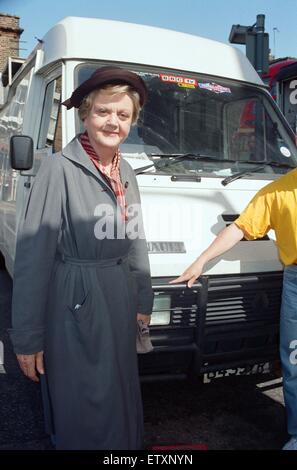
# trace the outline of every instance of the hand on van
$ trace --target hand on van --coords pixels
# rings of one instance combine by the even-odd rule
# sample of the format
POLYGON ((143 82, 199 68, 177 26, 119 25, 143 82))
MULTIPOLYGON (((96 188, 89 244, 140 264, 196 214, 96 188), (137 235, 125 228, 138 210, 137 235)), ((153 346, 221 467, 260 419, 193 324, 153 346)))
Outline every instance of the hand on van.
POLYGON ((190 265, 183 273, 182 275, 169 282, 169 284, 181 283, 186 281, 190 281, 186 284, 190 289, 196 280, 201 274, 204 266, 203 261, 202 263, 199 257, 195 262, 190 265))
POLYGON ((230 249, 238 243, 244 236, 244 232, 234 223, 232 223, 221 231, 214 240, 204 252, 186 269, 182 275, 172 281, 168 282, 171 284, 179 283, 189 281, 187 285, 190 289, 197 278, 201 275, 204 265, 209 261, 224 253, 230 249))
POLYGON ((20 367, 22 371, 27 377, 36 382, 40 382, 38 377, 37 372, 43 375, 44 373, 43 350, 34 354, 27 355, 19 354, 16 355, 20 367))

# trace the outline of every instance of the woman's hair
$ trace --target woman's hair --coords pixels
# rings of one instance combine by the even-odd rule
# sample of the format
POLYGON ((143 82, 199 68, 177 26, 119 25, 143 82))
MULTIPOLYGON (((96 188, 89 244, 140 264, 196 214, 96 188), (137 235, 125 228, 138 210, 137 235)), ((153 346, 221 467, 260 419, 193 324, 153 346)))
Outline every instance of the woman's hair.
POLYGON ((116 85, 108 84, 94 90, 84 97, 78 109, 79 116, 82 121, 87 117, 93 105, 95 99, 98 93, 102 91, 106 94, 113 95, 122 93, 126 93, 131 99, 133 103, 133 107, 132 124, 135 124, 138 118, 139 114, 141 110, 140 102, 140 98, 138 92, 129 85, 121 84, 116 85))

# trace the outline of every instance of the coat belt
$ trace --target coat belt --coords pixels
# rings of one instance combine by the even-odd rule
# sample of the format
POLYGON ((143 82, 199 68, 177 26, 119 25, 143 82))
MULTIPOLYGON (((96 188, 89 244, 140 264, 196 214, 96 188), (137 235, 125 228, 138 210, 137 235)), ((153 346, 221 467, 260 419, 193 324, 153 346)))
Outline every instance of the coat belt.
POLYGON ((61 261, 61 262, 78 266, 95 267, 93 266, 103 268, 112 266, 119 265, 128 261, 128 256, 119 257, 115 258, 102 259, 98 260, 92 259, 83 259, 71 257, 66 255, 62 253, 59 253, 57 258, 61 261))

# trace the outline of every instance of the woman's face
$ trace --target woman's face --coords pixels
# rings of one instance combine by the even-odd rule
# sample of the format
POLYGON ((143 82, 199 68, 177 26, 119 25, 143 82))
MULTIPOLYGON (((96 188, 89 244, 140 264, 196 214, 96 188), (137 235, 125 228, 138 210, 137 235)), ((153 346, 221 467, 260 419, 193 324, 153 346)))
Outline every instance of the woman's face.
POLYGON ((118 148, 119 144, 125 140, 129 133, 132 122, 133 112, 133 103, 130 97, 125 93, 113 95, 108 94, 103 90, 98 92, 94 100, 93 105, 88 115, 84 121, 84 125, 90 139, 91 143, 95 144, 97 148, 101 147, 103 151, 118 148))

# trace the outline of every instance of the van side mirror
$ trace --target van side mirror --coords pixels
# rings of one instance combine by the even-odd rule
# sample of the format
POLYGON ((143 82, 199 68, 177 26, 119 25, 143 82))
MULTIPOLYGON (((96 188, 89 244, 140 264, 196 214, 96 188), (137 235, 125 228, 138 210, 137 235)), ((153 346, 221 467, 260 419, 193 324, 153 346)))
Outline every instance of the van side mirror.
POLYGON ((20 135, 16 135, 11 137, 10 142, 10 157, 11 167, 16 170, 30 170, 33 165, 33 140, 30 136, 20 135))

